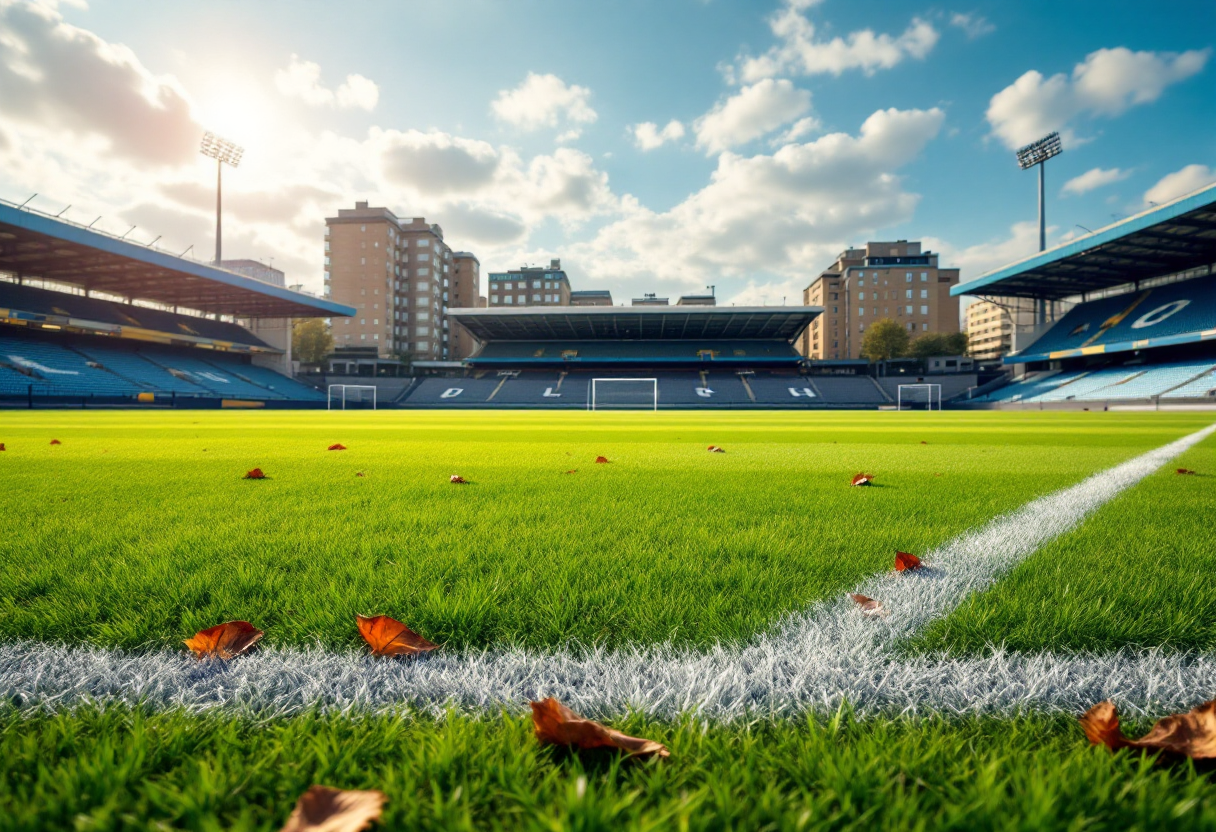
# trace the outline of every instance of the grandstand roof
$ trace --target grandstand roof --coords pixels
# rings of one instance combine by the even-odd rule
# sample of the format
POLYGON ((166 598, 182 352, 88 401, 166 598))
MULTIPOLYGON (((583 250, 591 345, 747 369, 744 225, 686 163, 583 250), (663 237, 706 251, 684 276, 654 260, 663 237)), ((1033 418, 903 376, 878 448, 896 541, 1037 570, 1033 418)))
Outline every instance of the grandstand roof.
POLYGON ((81 287, 213 313, 247 317, 306 317, 349 316, 355 314, 354 308, 262 282, 246 276, 162 252, 84 226, 0 201, 0 271, 76 285, 81 287))
POLYGON ((952 288, 951 295, 982 295, 1058 299, 1214 264, 1216 260, 1216 183, 1188 195, 1107 226, 1093 233, 1028 257, 952 288))
POLYGON ((790 342, 823 311, 822 307, 791 306, 787 307, 587 307, 528 307, 512 309, 468 308, 450 309, 449 314, 480 341, 511 340, 539 341, 556 340, 594 340, 757 339, 780 338, 790 342))

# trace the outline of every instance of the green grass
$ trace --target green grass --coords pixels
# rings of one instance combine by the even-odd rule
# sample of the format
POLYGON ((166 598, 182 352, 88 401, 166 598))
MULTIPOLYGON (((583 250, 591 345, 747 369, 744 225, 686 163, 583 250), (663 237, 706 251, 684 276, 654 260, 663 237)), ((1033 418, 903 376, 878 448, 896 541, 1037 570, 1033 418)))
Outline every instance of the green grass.
POLYGON ((850 587, 870 573, 888 568, 895 548, 919 553, 995 515, 1207 424, 1204 414, 1016 413, 824 413, 622 414, 485 412, 77 412, 1 413, 0 496, 0 637, 123 646, 174 645, 197 629, 237 617, 262 626, 271 644, 355 645, 354 612, 391 614, 444 645, 679 642, 698 645, 747 638, 782 614, 850 587), (861 469, 877 474, 880 488, 850 489, 848 478, 861 469), (267 472, 264 482, 241 479, 255 465, 267 472), (727 448, 723 456, 705 452, 711 442, 727 448), (597 453, 611 458, 609 466, 592 464, 597 453), (449 485, 453 472, 473 484, 449 485), (350 450, 327 452, 336 441, 350 450))
POLYGON ((283 823, 297 796, 312 784, 383 790, 390 799, 381 829, 440 830, 503 829, 534 830, 824 830, 867 829, 1041 830, 1216 829, 1216 784, 1187 764, 1161 766, 1138 754, 1114 754, 1089 746, 1073 719, 1064 718, 879 719, 856 722, 845 714, 830 719, 720 727, 628 719, 617 727, 667 743, 671 759, 631 762, 611 753, 576 754, 536 744, 527 718, 505 716, 480 721, 454 716, 439 722, 388 717, 306 716, 288 720, 250 721, 234 716, 82 710, 75 714, 25 717, 0 709, 0 830, 276 830, 283 823))
POLYGON ((1216 550, 1213 523, 1216 518, 1216 437, 1211 437, 1106 505, 1082 525, 1046 545, 991 589, 968 599, 949 616, 932 624, 914 647, 962 653, 982 652, 996 643, 1018 651, 1062 650, 1108 650, 1126 646, 1158 646, 1183 650, 1212 650, 1216 643, 1216 550), (1175 471, 1179 466, 1197 471, 1198 476, 1178 476, 1175 471))

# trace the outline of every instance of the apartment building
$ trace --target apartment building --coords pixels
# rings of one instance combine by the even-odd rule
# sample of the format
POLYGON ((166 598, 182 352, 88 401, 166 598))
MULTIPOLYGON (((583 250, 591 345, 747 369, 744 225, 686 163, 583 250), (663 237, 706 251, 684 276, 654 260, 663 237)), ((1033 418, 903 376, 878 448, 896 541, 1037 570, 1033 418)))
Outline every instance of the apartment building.
MULTIPOLYGON (((480 264, 476 256, 470 252, 459 251, 453 253, 449 295, 450 299, 449 306, 455 308, 474 308, 485 305, 485 299, 480 296, 480 264)), ((457 324, 449 325, 445 319, 444 326, 448 336, 448 357, 453 360, 460 360, 468 357, 476 351, 478 343, 465 329, 457 324)))
MULTIPOLYGON (((455 262, 454 253, 445 242, 441 227, 418 217, 405 221, 384 207, 369 207, 368 202, 356 202, 354 209, 340 209, 336 217, 326 218, 324 296, 358 309, 355 317, 334 320, 335 351, 349 350, 374 351, 380 359, 408 355, 417 360, 443 360, 452 356, 446 313, 451 296, 451 283, 455 262)), ((474 279, 471 297, 476 297, 477 283, 474 279)))
POLYGON ((511 271, 490 273, 487 294, 489 307, 504 305, 523 306, 569 306, 571 293, 568 277, 561 267, 560 259, 552 259, 549 267, 525 266, 511 271))
POLYGON ((580 290, 570 292, 570 306, 613 306, 613 300, 610 291, 606 290, 580 290))
POLYGON ((966 330, 968 337, 968 352, 974 358, 982 361, 999 359, 1012 350, 1014 326, 1012 315, 1005 306, 985 300, 977 300, 966 308, 966 330))
POLYGON ((803 305, 822 306, 824 311, 799 338, 797 345, 800 353, 812 359, 858 359, 866 328, 881 319, 889 318, 906 327, 911 338, 929 332, 948 334, 959 331, 959 299, 949 296, 950 288, 959 282, 959 269, 939 267, 938 254, 922 250, 919 241, 898 240, 893 242, 869 242, 862 248, 849 248, 839 254, 835 262, 814 279, 804 292, 803 305))

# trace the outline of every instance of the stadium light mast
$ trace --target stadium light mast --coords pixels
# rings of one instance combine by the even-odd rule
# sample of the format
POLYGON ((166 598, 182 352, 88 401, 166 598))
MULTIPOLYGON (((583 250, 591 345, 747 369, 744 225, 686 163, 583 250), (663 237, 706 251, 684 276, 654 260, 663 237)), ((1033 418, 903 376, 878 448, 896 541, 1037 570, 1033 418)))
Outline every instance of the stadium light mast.
MULTIPOLYGON (((1062 152, 1061 140, 1057 131, 1016 150, 1016 156, 1020 169, 1025 170, 1038 166, 1039 175, 1039 251, 1045 251, 1045 183, 1044 166, 1046 161, 1062 152)), ((1038 323, 1046 323, 1046 303, 1041 299, 1038 304, 1038 323)))
POLYGON ((216 251, 214 265, 219 266, 222 261, 222 222, 221 217, 222 181, 222 168, 224 164, 228 164, 235 168, 239 165, 245 149, 209 131, 204 134, 200 147, 200 154, 217 160, 216 228, 216 251))

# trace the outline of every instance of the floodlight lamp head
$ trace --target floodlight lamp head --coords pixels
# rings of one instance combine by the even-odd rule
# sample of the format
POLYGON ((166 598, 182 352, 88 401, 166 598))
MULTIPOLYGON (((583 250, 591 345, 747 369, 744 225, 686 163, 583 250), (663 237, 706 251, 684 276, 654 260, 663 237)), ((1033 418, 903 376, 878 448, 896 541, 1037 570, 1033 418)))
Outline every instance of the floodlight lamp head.
POLYGON ((220 163, 228 164, 236 168, 240 162, 245 149, 209 131, 204 134, 200 146, 200 154, 216 159, 220 163))
POLYGON ((1062 152, 1061 140, 1058 132, 1053 132, 1044 137, 1017 150, 1016 155, 1019 166, 1024 170, 1046 161, 1062 152))

